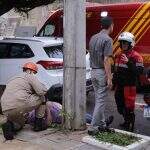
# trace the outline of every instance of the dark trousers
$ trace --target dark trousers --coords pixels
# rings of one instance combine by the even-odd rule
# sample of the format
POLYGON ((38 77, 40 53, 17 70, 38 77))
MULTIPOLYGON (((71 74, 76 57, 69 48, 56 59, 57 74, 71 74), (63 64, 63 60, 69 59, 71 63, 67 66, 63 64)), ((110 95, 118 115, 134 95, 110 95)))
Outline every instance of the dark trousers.
POLYGON ((124 115, 126 109, 124 95, 124 88, 122 87, 116 87, 115 90, 115 99, 117 107, 118 113, 122 115, 124 115))
POLYGON ((135 100, 134 102, 135 96, 135 92, 133 88, 132 90, 132 86, 130 91, 130 88, 121 87, 117 86, 119 87, 116 87, 115 92, 115 99, 117 107, 118 112, 123 116, 125 122, 125 126, 126 130, 133 131, 134 127, 135 117, 134 110, 134 106, 135 100))

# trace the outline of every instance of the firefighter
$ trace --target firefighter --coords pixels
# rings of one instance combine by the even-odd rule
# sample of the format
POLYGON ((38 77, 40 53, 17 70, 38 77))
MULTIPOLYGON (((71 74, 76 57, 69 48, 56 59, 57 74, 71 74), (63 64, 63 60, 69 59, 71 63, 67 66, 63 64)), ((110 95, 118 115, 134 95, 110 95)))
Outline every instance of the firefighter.
POLYGON ((136 81, 139 76, 143 71, 143 60, 139 53, 134 50, 135 42, 134 35, 128 32, 124 32, 119 35, 118 40, 120 44, 121 52, 115 56, 115 68, 113 78, 113 82, 115 86, 115 99, 117 107, 118 112, 123 116, 124 120, 125 121, 121 124, 120 125, 121 127, 128 131, 133 131, 134 129, 135 116, 134 111, 135 106, 136 90, 136 81))
POLYGON ((47 128, 45 124, 44 123, 44 118, 46 106, 44 105, 46 104, 45 100, 45 96, 44 96, 47 90, 45 86, 39 81, 35 75, 37 73, 38 69, 37 65, 31 62, 29 62, 23 65, 23 73, 16 76, 10 79, 7 84, 3 94, 1 98, 2 112, 7 118, 6 122, 2 124, 2 128, 4 136, 6 140, 11 140, 13 139, 16 132, 20 130, 24 126, 25 122, 25 117, 24 117, 26 113, 34 109, 36 109, 36 117, 34 125, 34 131, 39 131, 43 130, 47 128))

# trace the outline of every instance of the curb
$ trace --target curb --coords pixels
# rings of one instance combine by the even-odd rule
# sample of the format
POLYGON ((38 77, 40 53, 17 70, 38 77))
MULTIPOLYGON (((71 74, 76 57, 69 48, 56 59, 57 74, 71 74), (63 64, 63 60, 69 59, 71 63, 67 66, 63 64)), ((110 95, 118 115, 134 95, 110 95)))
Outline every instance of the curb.
POLYGON ((98 147, 103 149, 110 150, 136 150, 134 149, 139 150, 143 150, 143 149, 147 150, 146 149, 150 144, 150 137, 141 135, 139 134, 137 134, 129 132, 116 129, 114 130, 117 132, 118 132, 131 135, 141 138, 141 140, 130 145, 123 147, 124 146, 120 146, 113 144, 112 144, 105 142, 99 141, 95 139, 91 136, 86 136, 82 138, 82 142, 90 144, 98 147))

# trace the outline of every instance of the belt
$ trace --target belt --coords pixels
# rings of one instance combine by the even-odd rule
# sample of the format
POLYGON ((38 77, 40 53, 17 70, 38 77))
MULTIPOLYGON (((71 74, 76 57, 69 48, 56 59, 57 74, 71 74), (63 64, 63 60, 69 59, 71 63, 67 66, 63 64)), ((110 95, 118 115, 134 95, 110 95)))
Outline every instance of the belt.
POLYGON ((94 69, 105 69, 103 68, 91 68, 94 69))

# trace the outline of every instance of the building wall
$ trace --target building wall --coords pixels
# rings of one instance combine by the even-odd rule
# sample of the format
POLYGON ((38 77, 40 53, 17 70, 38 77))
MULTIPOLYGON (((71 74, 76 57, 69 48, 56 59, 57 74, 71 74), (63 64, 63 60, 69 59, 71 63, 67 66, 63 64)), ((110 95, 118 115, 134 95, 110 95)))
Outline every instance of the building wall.
POLYGON ((56 0, 56 2, 47 6, 39 7, 34 9, 29 12, 28 16, 25 14, 21 15, 13 10, 12 10, 0 17, 0 36, 13 36, 16 28, 19 26, 32 26, 37 28, 37 30, 41 27, 49 15, 51 11, 61 8, 62 8, 62 0, 56 0))
MULTIPOLYGON (((37 31, 39 30, 44 23, 48 17, 51 11, 58 9, 63 7, 63 0, 56 0, 56 2, 52 4, 47 6, 41 7, 36 8, 29 12, 28 17, 25 15, 22 16, 18 13, 12 10, 4 15, 0 17, 0 36, 13 36, 14 34, 15 29, 19 26, 31 26, 36 27, 37 31)), ((109 3, 126 2, 134 2, 149 1, 147 0, 86 0, 89 2, 109 3)))

